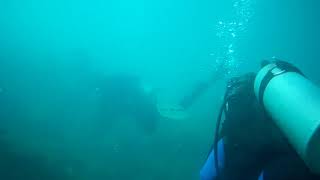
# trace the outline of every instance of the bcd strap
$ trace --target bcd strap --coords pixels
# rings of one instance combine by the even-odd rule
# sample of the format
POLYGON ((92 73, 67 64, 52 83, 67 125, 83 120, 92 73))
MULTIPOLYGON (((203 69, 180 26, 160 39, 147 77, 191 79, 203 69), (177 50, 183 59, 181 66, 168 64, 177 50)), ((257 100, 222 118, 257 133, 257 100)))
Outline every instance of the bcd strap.
POLYGON ((305 75, 297 68, 291 64, 284 61, 282 61, 278 60, 273 63, 274 65, 275 66, 271 68, 264 77, 261 83, 259 91, 259 97, 258 99, 261 105, 264 106, 263 99, 264 94, 267 87, 271 80, 276 77, 289 72, 294 72, 302 75, 303 76, 305 75), (276 72, 273 70, 278 69, 280 70, 276 72))

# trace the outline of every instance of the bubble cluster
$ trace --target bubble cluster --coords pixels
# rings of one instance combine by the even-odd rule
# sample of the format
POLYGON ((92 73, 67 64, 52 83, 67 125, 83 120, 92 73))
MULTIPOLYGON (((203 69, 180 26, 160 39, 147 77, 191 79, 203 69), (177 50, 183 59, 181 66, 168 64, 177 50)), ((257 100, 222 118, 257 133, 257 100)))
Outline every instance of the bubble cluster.
POLYGON ((222 45, 220 49, 218 49, 218 56, 216 56, 216 62, 217 67, 222 67, 226 69, 228 74, 230 73, 238 68, 239 63, 236 57, 236 46, 235 46, 241 37, 245 33, 247 29, 248 23, 253 13, 251 0, 236 0, 233 5, 233 15, 232 20, 221 20, 217 22, 216 29, 216 35, 219 39, 222 45))

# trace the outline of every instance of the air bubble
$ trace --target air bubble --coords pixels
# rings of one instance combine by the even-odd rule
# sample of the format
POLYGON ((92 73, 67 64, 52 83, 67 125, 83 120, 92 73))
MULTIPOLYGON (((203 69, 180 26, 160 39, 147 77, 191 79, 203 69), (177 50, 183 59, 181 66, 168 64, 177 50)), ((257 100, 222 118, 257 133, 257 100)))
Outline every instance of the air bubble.
MULTIPOLYGON (((252 15, 253 14, 251 4, 251 0, 237 0, 232 4, 234 11, 235 16, 230 21, 226 21, 223 19, 219 21, 216 26, 217 31, 216 35, 220 40, 222 45, 220 51, 215 55, 216 63, 225 64, 226 67, 230 72, 236 69, 239 62, 235 56, 235 51, 234 44, 239 40, 238 38, 242 37, 242 33, 245 33, 247 30, 247 26, 252 15)), ((212 56, 212 54, 209 55, 212 56)))

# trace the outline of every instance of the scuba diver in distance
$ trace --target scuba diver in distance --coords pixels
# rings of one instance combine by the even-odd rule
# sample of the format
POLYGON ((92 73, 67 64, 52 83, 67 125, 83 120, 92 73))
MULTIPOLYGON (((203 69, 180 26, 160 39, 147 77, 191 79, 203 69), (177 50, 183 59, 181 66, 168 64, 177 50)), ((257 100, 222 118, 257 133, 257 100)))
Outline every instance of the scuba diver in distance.
POLYGON ((249 73, 239 77, 232 78, 227 84, 227 88, 217 121, 214 141, 205 163, 200 172, 200 180, 206 180, 315 180, 320 179, 319 145, 320 141, 319 138, 320 116, 319 112, 320 104, 320 90, 313 83, 309 81, 299 69, 289 63, 278 60, 272 62, 266 61, 261 62, 261 70, 257 73, 249 73), (225 118, 222 121, 223 113, 225 118))
POLYGON ((155 132, 157 128, 157 125, 161 116, 157 108, 157 100, 156 96, 154 92, 151 88, 149 89, 144 85, 139 77, 129 74, 112 74, 104 77, 99 88, 98 92, 100 96, 100 108, 102 116, 102 120, 106 126, 113 126, 113 122, 114 123, 120 119, 132 119, 136 122, 138 127, 147 134, 151 134, 155 132))

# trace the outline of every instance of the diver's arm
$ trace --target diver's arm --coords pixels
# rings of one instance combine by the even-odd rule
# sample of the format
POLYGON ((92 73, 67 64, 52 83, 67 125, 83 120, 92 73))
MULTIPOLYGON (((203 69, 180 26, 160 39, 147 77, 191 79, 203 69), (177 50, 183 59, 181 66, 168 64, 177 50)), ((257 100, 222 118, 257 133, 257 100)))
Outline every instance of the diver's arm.
POLYGON ((192 106, 197 99, 203 94, 204 94, 206 90, 210 87, 210 84, 208 83, 199 83, 199 84, 195 86, 194 90, 192 91, 190 95, 185 96, 181 101, 179 105, 183 108, 186 109, 192 106))
POLYGON ((225 75, 224 70, 223 72, 222 69, 216 71, 212 74, 210 79, 206 82, 202 82, 197 84, 189 95, 184 96, 182 100, 181 100, 179 104, 182 108, 187 109, 193 105, 199 97, 205 93, 214 83, 220 79, 225 75))
MULTIPOLYGON (((205 163, 200 172, 200 180, 215 180, 217 177, 217 168, 214 162, 215 162, 215 158, 214 153, 215 150, 213 148, 210 150, 210 154, 209 154, 205 163)), ((225 161, 225 157, 224 142, 222 138, 218 143, 218 148, 217 152, 218 156, 217 158, 219 163, 218 165, 220 170, 224 168, 225 161)))

